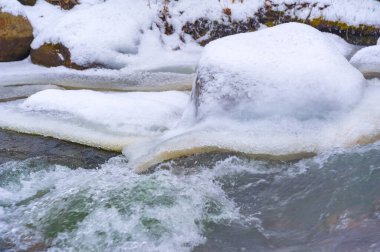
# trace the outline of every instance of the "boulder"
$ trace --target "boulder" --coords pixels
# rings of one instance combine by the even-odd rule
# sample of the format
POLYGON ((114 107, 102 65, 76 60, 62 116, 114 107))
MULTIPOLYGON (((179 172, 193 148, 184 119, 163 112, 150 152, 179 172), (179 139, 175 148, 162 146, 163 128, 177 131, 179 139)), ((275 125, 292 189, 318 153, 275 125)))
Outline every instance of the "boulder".
POLYGON ((25 58, 29 55, 30 49, 30 45, 33 39, 33 29, 29 21, 25 17, 21 16, 15 16, 11 14, 0 11, 0 62, 15 61, 21 60, 25 58))
POLYGON ((350 63, 358 69, 363 73, 365 77, 370 78, 380 78, 380 45, 378 45, 374 46, 366 47, 360 50, 351 58, 350 63))
POLYGON ((307 119, 328 117, 330 113, 353 108, 361 97, 364 79, 361 73, 353 67, 349 63, 330 41, 326 39, 325 35, 310 26, 296 23, 290 23, 254 32, 235 35, 216 40, 207 45, 200 60, 197 78, 193 91, 193 100, 198 120, 215 115, 224 115, 230 118, 238 118, 238 120, 249 120, 266 116, 284 116, 302 120, 307 119))
POLYGON ((68 10, 72 9, 72 8, 76 5, 80 3, 76 0, 46 0, 48 3, 59 6, 63 9, 68 10))
POLYGON ((32 62, 36 64, 48 67, 52 67, 63 66, 74 69, 81 70, 91 67, 96 67, 95 65, 89 66, 81 66, 72 62, 71 61, 71 54, 68 48, 61 44, 52 44, 46 43, 36 49, 32 49, 30 54, 32 62))
POLYGON ((24 5, 30 6, 34 6, 35 5, 37 0, 19 0, 17 1, 24 5))

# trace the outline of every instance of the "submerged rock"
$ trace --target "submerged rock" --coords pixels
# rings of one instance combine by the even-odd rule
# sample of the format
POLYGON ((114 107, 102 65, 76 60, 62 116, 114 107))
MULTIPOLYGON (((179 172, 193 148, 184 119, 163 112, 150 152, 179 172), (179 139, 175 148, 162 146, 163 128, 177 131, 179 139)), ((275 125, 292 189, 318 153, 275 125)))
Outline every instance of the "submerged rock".
POLYGON ((367 47, 360 50, 354 55, 350 61, 350 63, 362 72, 367 78, 371 78, 375 77, 380 78, 380 45, 376 45, 376 46, 367 47))
POLYGON ((2 164, 10 161, 21 160, 32 158, 37 158, 45 160, 51 163, 64 165, 75 168, 76 167, 95 168, 106 161, 110 158, 119 154, 117 153, 84 146, 77 144, 67 142, 60 140, 47 137, 33 135, 29 135, 6 130, 0 128, 0 164, 2 164))
POLYGON ((17 16, 7 13, 0 11, 0 62, 15 61, 21 60, 25 58, 29 55, 30 49, 30 45, 33 39, 33 30, 29 20, 22 16, 17 16))
POLYGON ((344 57, 336 52, 336 48, 325 38, 323 34, 310 26, 294 23, 290 23, 252 33, 241 34, 228 37, 212 42, 206 47, 199 64, 198 75, 193 91, 193 99, 197 118, 201 119, 208 116, 224 114, 228 117, 234 117, 245 120, 250 120, 258 117, 284 115, 302 119, 314 117, 326 117, 332 112, 352 108, 361 97, 364 78, 356 69, 352 67, 344 57))

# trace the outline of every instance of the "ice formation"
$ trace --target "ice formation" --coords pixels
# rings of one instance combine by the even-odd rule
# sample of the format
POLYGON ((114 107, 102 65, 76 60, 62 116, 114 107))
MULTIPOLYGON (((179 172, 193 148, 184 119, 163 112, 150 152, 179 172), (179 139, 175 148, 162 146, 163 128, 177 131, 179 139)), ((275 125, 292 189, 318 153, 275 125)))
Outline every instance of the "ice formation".
POLYGON ((120 151, 124 146, 141 141, 145 141, 149 139, 160 135, 164 132, 176 126, 176 122, 180 119, 185 106, 188 102, 188 94, 176 91, 160 92, 136 92, 126 93, 100 92, 85 90, 70 91, 58 90, 46 90, 35 94, 24 101, 18 101, 0 104, 0 127, 11 129, 23 132, 43 135, 111 150, 120 151))

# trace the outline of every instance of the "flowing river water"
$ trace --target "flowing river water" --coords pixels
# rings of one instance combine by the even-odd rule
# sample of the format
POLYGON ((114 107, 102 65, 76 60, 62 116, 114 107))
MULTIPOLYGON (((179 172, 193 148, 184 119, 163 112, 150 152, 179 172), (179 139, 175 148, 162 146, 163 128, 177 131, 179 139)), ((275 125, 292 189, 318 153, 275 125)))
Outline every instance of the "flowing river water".
POLYGON ((316 251, 380 251, 380 144, 376 143, 348 149, 336 149, 311 158, 290 162, 255 160, 233 154, 219 153, 200 154, 163 163, 143 175, 135 173, 124 156, 41 137, 23 135, 1 131, 0 166, 0 251, 316 251))

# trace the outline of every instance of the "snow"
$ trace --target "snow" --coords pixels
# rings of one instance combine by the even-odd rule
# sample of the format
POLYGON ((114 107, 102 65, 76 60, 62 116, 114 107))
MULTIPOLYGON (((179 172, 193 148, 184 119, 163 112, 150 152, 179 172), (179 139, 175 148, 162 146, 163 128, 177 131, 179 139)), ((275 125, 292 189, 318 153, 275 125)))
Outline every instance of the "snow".
POLYGON ((290 116, 302 119, 307 119, 313 117, 327 117, 333 112, 350 109, 357 104, 362 94, 364 79, 360 72, 350 65, 344 57, 336 52, 336 48, 329 43, 321 32, 309 26, 296 23, 289 23, 251 33, 240 34, 223 38, 212 42, 205 48, 198 69, 198 79, 205 84, 198 84, 193 87, 194 101, 198 120, 215 115, 224 114, 228 117, 235 117, 241 120, 250 120, 258 117, 269 116, 290 116))
POLYGON ((120 151, 124 146, 160 135, 169 129, 174 127, 181 116, 188 101, 188 94, 176 91, 158 92, 132 92, 128 93, 100 92, 85 90, 68 91, 51 89, 39 92, 31 96, 27 100, 5 103, 0 103, 0 127, 23 132, 43 135, 102 148, 120 151))
POLYGON ((26 16, 25 12, 24 11, 24 6, 19 3, 18 1, 12 0, 1 0, 0 3, 0 7, 1 11, 12 14, 18 16, 16 15, 26 16))
MULTIPOLYGON (((84 0, 70 11, 63 10, 58 7, 41 0, 34 6, 24 6, 13 0, 1 0, 0 7, 4 11, 26 16, 30 21, 33 27, 35 39, 32 44, 32 48, 37 48, 45 43, 61 43, 71 50, 72 61, 81 65, 96 63, 118 69, 126 67, 137 70, 168 69, 179 67, 188 71, 196 66, 202 49, 194 42, 190 36, 183 33, 182 28, 187 22, 193 22, 200 18, 207 18, 221 22, 245 20, 256 13, 265 6, 265 0, 254 0, 236 1, 232 4, 229 0, 208 0, 190 0, 170 1, 168 8, 168 18, 174 29, 174 33, 169 36, 163 34, 163 29, 159 30, 156 25, 162 25, 161 15, 165 5, 163 0, 153 1, 111 0, 84 0), (231 16, 227 16, 222 12, 228 7, 231 11, 231 16)), ((294 11, 289 14, 304 18, 315 18, 322 17, 334 21, 341 21, 354 25, 364 24, 373 25, 380 25, 378 14, 380 3, 372 0, 335 0, 318 0, 318 5, 311 10, 307 8, 294 11), (317 8, 329 4, 328 8, 321 10, 317 8)), ((272 3, 279 3, 279 11, 284 9, 284 1, 276 1, 272 3)), ((300 3, 300 0, 287 0, 286 4, 300 3)), ((311 7, 316 0, 310 2, 311 7)))
POLYGON ((334 46, 335 46, 338 51, 339 52, 347 59, 349 60, 353 55, 356 50, 357 50, 358 46, 353 45, 348 43, 343 39, 337 35, 335 34, 325 32, 323 33, 330 43, 334 46))
POLYGON ((376 45, 374 46, 366 47, 360 50, 354 55, 350 61, 351 64, 361 71, 364 75, 369 77, 376 76, 380 76, 380 45, 376 45))
POLYGON ((188 124, 180 122, 178 127, 164 133, 164 135, 152 141, 125 146, 123 152, 130 159, 130 164, 138 171, 144 171, 161 162, 172 159, 197 153, 204 153, 217 151, 243 153, 251 157, 278 160, 293 160, 308 157, 312 155, 337 148, 349 148, 356 145, 370 143, 379 140, 380 130, 380 102, 380 83, 377 79, 377 83, 368 84, 362 99, 352 110, 338 113, 333 117, 326 119, 315 118, 306 120, 299 120, 288 117, 263 117, 248 121, 216 116, 194 124, 188 124))
POLYGON ((112 68, 118 69, 127 67, 128 69, 141 71, 179 68, 183 71, 194 71, 199 59, 201 47, 195 43, 183 43, 178 36, 163 36, 162 32, 158 30, 156 23, 160 23, 159 14, 161 3, 154 4, 149 8, 146 1, 116 0, 85 0, 68 12, 44 1, 37 1, 36 6, 24 6, 13 0, 1 0, 0 6, 3 11, 26 16, 32 24, 35 39, 32 44, 32 48, 36 49, 45 43, 62 43, 71 51, 71 60, 80 65, 96 63, 112 68))
POLYGON ((347 24, 357 26, 361 24, 379 26, 380 24, 379 12, 380 8, 380 2, 371 0, 311 0, 307 1, 299 0, 272 0, 272 5, 276 4, 280 5, 275 10, 282 11, 286 11, 287 9, 286 5, 308 3, 310 7, 302 8, 294 8, 286 12, 293 17, 304 19, 313 19, 322 18, 326 20, 343 22, 347 24))
MULTIPOLYGON (((83 90, 48 90, 40 92, 24 100, 0 103, 0 127, 27 133, 39 134, 106 149, 123 151, 137 170, 143 170, 161 161, 198 152, 219 151, 230 151, 244 153, 254 156, 289 159, 323 151, 330 148, 345 147, 377 140, 379 135, 380 105, 380 85, 377 79, 366 82, 361 73, 349 64, 347 60, 356 48, 334 35, 321 33, 310 27, 299 24, 288 24, 261 30, 255 33, 240 34, 212 42, 204 49, 195 43, 190 36, 182 33, 183 24, 205 17, 223 22, 229 19, 223 12, 226 7, 231 9, 231 20, 245 20, 264 6, 265 0, 247 0, 233 4, 226 0, 189 0, 171 1, 169 5, 169 18, 174 27, 173 35, 166 35, 156 26, 163 23, 159 17, 164 5, 162 1, 106 0, 83 0, 69 12, 40 0, 33 7, 20 5, 16 0, 0 0, 0 8, 4 11, 27 16, 34 29, 33 49, 45 43, 61 43, 70 49, 73 61, 78 64, 99 63, 118 70, 94 69, 79 71, 58 67, 49 69, 31 64, 30 58, 20 62, 0 63, 0 89, 5 90, 10 85, 28 84, 41 85, 11 89, 19 96, 28 95, 46 87, 59 88, 82 88, 119 91, 140 91, 189 90, 194 78, 194 72, 199 60, 198 77, 207 82, 203 87, 194 86, 191 103, 187 93, 177 91, 120 93, 83 90)), ((380 3, 372 0, 319 0, 315 8, 296 10, 289 14, 304 18, 324 18, 328 20, 345 22, 352 25, 380 25, 379 13, 380 3), (330 6, 320 11, 325 4, 330 6)), ((364 73, 377 71, 379 46, 362 49, 351 59, 351 63, 364 73)), ((280 4, 277 10, 284 10, 284 4, 301 3, 295 0, 275 1, 280 4)))
POLYGON ((36 37, 32 44, 32 48, 37 48, 46 43, 62 43, 68 48, 72 54, 72 60, 76 63, 82 65, 90 63, 99 63, 116 68, 120 68, 125 65, 123 58, 131 54, 137 53, 137 48, 142 31, 147 30, 150 25, 154 14, 146 5, 145 1, 134 1, 134 2, 122 0, 110 0, 86 8, 74 9, 56 22, 49 25, 36 37))
POLYGON ((178 126, 149 144, 130 145, 124 149, 124 153, 138 170, 142 171, 158 163, 168 159, 199 152, 222 151, 230 151, 248 154, 254 156, 279 159, 292 159, 338 147, 345 147, 374 140, 379 132, 380 106, 377 101, 380 97, 380 88, 367 83, 359 71, 352 67, 331 42, 325 38, 324 34, 309 26, 294 23, 290 23, 256 32, 236 35, 223 38, 210 43, 203 52, 198 71, 198 78, 202 83, 197 82, 193 88, 192 103, 187 108, 178 126))
POLYGON ((217 20, 222 21, 227 18, 223 11, 228 7, 231 11, 231 20, 245 20, 251 16, 252 19, 253 13, 257 13, 260 8, 264 7, 265 0, 245 0, 243 4, 238 1, 233 4, 228 0, 215 1, 211 0, 210 1, 198 0, 182 0, 180 1, 171 1, 168 7, 169 13, 171 17, 170 20, 173 24, 176 31, 181 31, 183 25, 189 22, 193 22, 201 18, 207 18, 211 20, 217 20))

